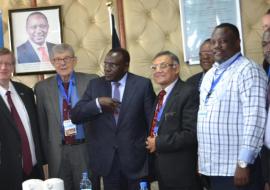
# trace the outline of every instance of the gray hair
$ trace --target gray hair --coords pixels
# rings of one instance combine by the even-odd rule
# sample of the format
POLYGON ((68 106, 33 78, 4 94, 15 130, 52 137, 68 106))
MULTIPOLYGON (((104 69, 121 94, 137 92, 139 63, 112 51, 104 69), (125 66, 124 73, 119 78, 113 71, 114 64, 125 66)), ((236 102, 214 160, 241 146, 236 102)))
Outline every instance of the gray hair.
POLYGON ((162 56, 166 56, 170 57, 174 64, 180 64, 178 57, 173 53, 171 51, 165 50, 167 51, 162 51, 155 55, 153 59, 151 60, 153 61, 157 58, 162 56))
POLYGON ((74 49, 73 49, 71 45, 64 43, 60 44, 58 44, 54 46, 53 45, 52 51, 50 57, 50 59, 53 59, 55 55, 55 54, 60 53, 69 52, 72 57, 76 56, 75 55, 74 49))

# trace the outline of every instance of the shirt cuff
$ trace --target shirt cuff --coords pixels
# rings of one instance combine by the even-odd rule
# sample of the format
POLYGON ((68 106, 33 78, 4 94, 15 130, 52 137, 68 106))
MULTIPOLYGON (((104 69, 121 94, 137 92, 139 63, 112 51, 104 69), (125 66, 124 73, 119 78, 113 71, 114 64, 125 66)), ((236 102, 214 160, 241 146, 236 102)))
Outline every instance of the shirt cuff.
POLYGON ((249 164, 253 164, 255 160, 257 155, 252 151, 248 149, 244 148, 243 147, 240 151, 238 160, 243 161, 249 164))
POLYGON ((99 111, 99 113, 102 113, 102 109, 98 100, 98 98, 96 98, 96 106, 98 107, 99 111))

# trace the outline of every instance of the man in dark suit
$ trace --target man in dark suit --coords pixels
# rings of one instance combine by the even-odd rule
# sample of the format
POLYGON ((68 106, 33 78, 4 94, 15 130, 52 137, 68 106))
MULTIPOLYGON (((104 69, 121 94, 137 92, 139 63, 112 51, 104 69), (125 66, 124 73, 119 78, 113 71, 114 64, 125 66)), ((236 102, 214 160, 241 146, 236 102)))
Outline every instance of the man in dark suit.
POLYGON ((214 59, 213 54, 211 48, 210 39, 206 39, 201 45, 200 47, 199 54, 200 61, 200 65, 203 71, 192 76, 188 79, 187 78, 187 82, 191 84, 197 88, 198 89, 199 89, 202 81, 203 77, 207 71, 211 68, 214 63, 214 59))
POLYGON ((22 181, 32 178, 43 178, 41 150, 39 144, 39 133, 37 117, 35 104, 34 95, 31 89, 21 83, 11 81, 11 77, 14 70, 15 60, 13 53, 5 48, 1 48, 0 51, 0 132, 0 189, 7 190, 16 189, 22 189, 22 181))
POLYGON ((198 190, 197 175, 196 176, 197 157, 196 123, 197 118, 198 102, 197 90, 183 81, 179 77, 179 61, 176 55, 168 51, 159 52, 154 58, 152 67, 153 71, 153 78, 156 83, 160 85, 161 90, 156 101, 155 108, 153 114, 150 135, 147 139, 146 143, 146 147, 153 155, 156 175, 159 185, 160 190, 198 190))
POLYGON ((91 80, 82 98, 72 110, 71 114, 71 118, 74 123, 80 123, 90 121, 89 136, 89 144, 90 168, 95 174, 103 177, 104 185, 105 190, 135 190, 139 189, 139 185, 140 179, 148 174, 148 166, 147 153, 144 144, 147 134, 152 106, 155 96, 152 85, 150 80, 133 74, 128 72, 130 58, 129 54, 125 49, 117 48, 109 51, 105 58, 104 70, 105 76, 97 79, 91 80))
POLYGON ((60 44, 53 47, 52 52, 52 63, 56 70, 57 74, 36 84, 35 89, 39 120, 40 120, 42 143, 44 150, 44 154, 49 170, 49 177, 56 177, 64 179, 65 190, 79 190, 79 186, 82 173, 83 172, 88 170, 88 155, 87 153, 85 127, 84 125, 74 125, 70 119, 70 111, 80 98, 85 90, 89 81, 92 79, 97 77, 97 75, 92 75, 75 72, 74 68, 77 62, 73 48, 67 44, 60 44))
POLYGON ((29 39, 24 43, 17 47, 17 55, 18 63, 27 63, 44 62, 48 62, 48 64, 50 60, 49 58, 51 54, 51 50, 52 48, 55 44, 48 42, 46 42, 47 35, 49 30, 49 26, 47 18, 43 13, 39 12, 33 12, 27 17, 26 24, 26 30, 29 37, 29 39))

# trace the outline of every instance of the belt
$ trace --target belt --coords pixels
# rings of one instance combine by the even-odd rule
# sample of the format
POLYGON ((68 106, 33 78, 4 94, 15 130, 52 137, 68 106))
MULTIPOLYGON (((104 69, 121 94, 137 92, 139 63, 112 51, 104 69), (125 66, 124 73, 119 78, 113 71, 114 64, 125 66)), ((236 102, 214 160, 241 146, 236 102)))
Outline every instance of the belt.
POLYGON ((62 141, 62 145, 76 145, 83 144, 85 141, 85 139, 75 139, 71 142, 73 143, 69 143, 63 140, 62 141))

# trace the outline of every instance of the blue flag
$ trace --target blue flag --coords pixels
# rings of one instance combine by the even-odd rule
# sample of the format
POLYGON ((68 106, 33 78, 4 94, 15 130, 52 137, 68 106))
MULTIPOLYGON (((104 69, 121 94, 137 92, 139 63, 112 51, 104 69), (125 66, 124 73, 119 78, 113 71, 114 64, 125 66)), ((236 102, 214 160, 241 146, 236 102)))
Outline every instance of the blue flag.
POLYGON ((3 37, 4 39, 3 32, 2 19, 2 12, 0 9, 0 48, 3 48, 4 46, 4 42, 3 37))

